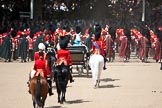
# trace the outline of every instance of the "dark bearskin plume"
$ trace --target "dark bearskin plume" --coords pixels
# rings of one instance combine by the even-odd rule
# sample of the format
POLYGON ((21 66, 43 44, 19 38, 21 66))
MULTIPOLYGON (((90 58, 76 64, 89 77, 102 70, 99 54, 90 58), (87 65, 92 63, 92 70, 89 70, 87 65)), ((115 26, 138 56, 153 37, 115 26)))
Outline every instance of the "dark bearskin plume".
POLYGON ((62 49, 66 49, 68 44, 68 38, 67 40, 66 36, 61 36, 59 42, 60 48, 62 49))
POLYGON ((131 40, 131 33, 129 29, 124 29, 124 33, 126 37, 127 37, 130 42, 131 40))
POLYGON ((143 28, 142 31, 142 35, 148 39, 149 41, 150 39, 150 32, 148 28, 143 28))
POLYGON ((101 35, 101 26, 98 24, 96 24, 95 27, 95 40, 98 41, 101 35))
POLYGON ((157 30, 157 36, 160 42, 162 42, 162 31, 161 30, 157 30))
POLYGON ((110 34, 112 39, 115 40, 116 38, 116 29, 112 27, 109 27, 109 34, 110 34))
POLYGON ((76 26, 75 30, 78 35, 81 31, 81 30, 80 26, 76 26))

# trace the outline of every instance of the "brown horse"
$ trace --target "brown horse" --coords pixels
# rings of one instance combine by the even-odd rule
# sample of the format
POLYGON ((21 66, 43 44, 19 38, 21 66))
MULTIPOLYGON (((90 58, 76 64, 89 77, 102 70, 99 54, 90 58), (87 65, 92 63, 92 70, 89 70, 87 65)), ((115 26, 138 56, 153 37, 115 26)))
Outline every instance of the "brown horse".
POLYGON ((33 107, 36 108, 44 108, 46 97, 47 99, 48 89, 49 89, 48 84, 46 78, 43 77, 39 75, 34 77, 30 80, 30 84, 29 89, 32 96, 33 103, 33 107))

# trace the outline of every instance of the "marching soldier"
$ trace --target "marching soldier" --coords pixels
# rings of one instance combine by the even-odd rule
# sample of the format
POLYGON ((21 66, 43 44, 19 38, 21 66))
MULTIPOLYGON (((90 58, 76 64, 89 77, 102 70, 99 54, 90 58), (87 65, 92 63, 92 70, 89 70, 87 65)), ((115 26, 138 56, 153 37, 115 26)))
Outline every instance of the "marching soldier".
POLYGON ((28 46, 28 62, 30 58, 31 61, 34 61, 34 54, 33 50, 34 46, 34 38, 33 40, 32 36, 28 36, 28 43, 29 41, 28 46))
POLYGON ((22 40, 21 38, 18 46, 19 49, 17 50, 19 51, 18 54, 21 58, 21 62, 26 62, 27 57, 28 45, 28 41, 26 37, 26 36, 27 35, 22 33, 22 40))
POLYGON ((148 57, 149 48, 151 47, 150 37, 150 33, 148 28, 145 26, 142 30, 142 35, 143 35, 140 39, 140 58, 142 62, 146 62, 148 57))
POLYGON ((6 37, 4 39, 2 43, 1 49, 0 53, 1 51, 1 57, 5 59, 5 62, 8 62, 6 61, 11 62, 12 50, 13 49, 12 44, 12 40, 11 35, 9 32, 6 37))

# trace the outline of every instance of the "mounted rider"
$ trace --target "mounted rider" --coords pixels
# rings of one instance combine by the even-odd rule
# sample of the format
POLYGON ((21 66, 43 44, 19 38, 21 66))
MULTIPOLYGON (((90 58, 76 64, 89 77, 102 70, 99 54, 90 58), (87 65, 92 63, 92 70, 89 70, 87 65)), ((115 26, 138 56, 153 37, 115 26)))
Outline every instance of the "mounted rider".
MULTIPOLYGON (((70 82, 74 82, 74 81, 71 74, 70 69, 70 67, 72 64, 70 53, 70 51, 66 49, 69 42, 69 38, 66 36, 60 36, 59 44, 60 48, 61 49, 57 50, 56 54, 57 56, 57 60, 56 64, 57 66, 56 65, 56 70, 57 71, 58 68, 57 68, 58 66, 59 68, 61 65, 61 69, 67 71, 65 72, 69 72, 70 76, 69 75, 70 82), (63 68, 62 66, 63 65, 63 68)), ((53 76, 56 77, 56 75, 55 75, 53 76)), ((56 73, 55 71, 55 74, 56 74, 56 73)))
POLYGON ((49 85, 49 94, 50 96, 53 95, 52 90, 52 84, 50 76, 51 72, 47 61, 46 53, 44 52, 45 48, 45 45, 42 43, 41 42, 38 46, 39 50, 40 51, 36 52, 34 56, 35 60, 34 66, 32 71, 31 72, 29 78, 29 82, 30 80, 30 79, 34 77, 34 76, 38 76, 40 74, 41 76, 46 78, 49 85))
POLYGON ((103 40, 101 38, 101 26, 97 24, 96 26, 95 24, 95 39, 92 44, 93 52, 93 54, 99 54, 103 56, 104 58, 104 65, 103 69, 106 70, 106 61, 104 49, 105 45, 103 40))

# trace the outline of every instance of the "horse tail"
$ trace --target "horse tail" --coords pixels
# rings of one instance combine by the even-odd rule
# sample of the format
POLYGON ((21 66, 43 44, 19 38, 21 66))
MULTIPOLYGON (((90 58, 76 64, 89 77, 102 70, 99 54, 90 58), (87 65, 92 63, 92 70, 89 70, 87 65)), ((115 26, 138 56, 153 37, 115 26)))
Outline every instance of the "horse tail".
POLYGON ((41 96, 41 86, 40 77, 40 73, 37 78, 37 80, 35 92, 35 100, 38 105, 38 106, 42 106, 42 103, 40 98, 41 96))
POLYGON ((68 74, 69 74, 68 69, 65 65, 64 67, 64 63, 63 65, 62 63, 58 74, 57 84, 58 82, 58 87, 62 92, 66 92, 66 88, 69 77, 68 74))

